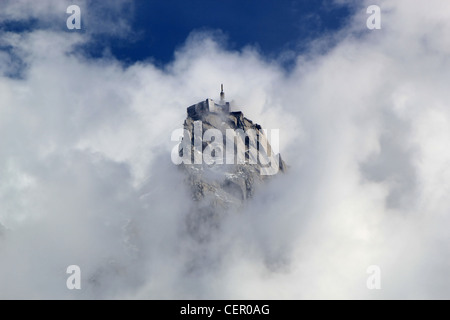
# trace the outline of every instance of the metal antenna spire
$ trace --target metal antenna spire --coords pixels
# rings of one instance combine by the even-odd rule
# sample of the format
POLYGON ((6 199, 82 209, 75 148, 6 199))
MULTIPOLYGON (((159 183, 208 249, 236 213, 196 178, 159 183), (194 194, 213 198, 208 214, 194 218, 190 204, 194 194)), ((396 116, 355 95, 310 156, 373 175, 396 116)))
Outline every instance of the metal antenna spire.
POLYGON ((225 94, 223 90, 223 84, 221 84, 221 87, 220 100, 223 101, 225 100, 225 94))

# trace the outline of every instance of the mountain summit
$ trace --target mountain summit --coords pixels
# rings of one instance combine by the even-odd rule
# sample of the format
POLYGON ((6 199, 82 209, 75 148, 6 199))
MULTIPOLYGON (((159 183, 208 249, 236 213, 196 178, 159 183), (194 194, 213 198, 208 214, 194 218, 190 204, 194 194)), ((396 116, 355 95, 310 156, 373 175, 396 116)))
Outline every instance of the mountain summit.
POLYGON ((258 124, 245 117, 242 111, 231 111, 230 103, 225 101, 225 95, 222 87, 220 102, 216 102, 209 98, 187 108, 187 116, 183 128, 182 140, 172 154, 172 160, 182 168, 186 175, 186 180, 190 187, 193 199, 197 202, 199 210, 209 215, 214 215, 222 211, 241 207, 245 200, 253 196, 258 185, 271 176, 285 171, 286 165, 277 151, 278 147, 278 129, 270 130, 270 144, 265 130, 258 124))

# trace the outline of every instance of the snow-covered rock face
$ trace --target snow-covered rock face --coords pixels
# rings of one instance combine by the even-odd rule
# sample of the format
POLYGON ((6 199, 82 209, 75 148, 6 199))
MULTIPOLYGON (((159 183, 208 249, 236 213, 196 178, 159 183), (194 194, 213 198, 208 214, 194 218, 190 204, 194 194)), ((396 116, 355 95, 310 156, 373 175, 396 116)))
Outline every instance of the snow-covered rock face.
POLYGON ((196 214, 202 213, 208 216, 216 216, 224 211, 237 210, 244 204, 246 199, 251 198, 260 184, 272 175, 285 171, 285 165, 279 154, 273 150, 266 136, 261 126, 244 117, 242 112, 230 112, 226 109, 222 110, 215 108, 213 112, 209 107, 211 99, 204 101, 188 108, 188 114, 184 124, 184 135, 179 147, 179 157, 185 159, 180 166, 187 176, 186 180, 192 192, 192 196, 196 203, 196 214))

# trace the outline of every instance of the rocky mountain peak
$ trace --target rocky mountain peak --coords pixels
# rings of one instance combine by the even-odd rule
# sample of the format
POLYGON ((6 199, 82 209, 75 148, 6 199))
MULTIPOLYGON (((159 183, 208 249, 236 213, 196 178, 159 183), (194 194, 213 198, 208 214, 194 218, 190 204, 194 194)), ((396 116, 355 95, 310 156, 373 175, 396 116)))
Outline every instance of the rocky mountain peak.
POLYGON ((183 137, 178 149, 178 163, 186 175, 186 180, 192 192, 192 196, 197 204, 197 211, 202 211, 209 215, 214 215, 224 211, 240 208, 246 200, 252 197, 259 185, 272 176, 281 172, 285 172, 286 165, 277 151, 278 147, 278 130, 270 130, 271 136, 270 143, 265 131, 260 125, 245 117, 242 111, 231 111, 230 103, 224 101, 223 87, 219 103, 209 98, 187 108, 187 116, 183 128, 183 137), (272 148, 274 140, 277 146, 272 148))

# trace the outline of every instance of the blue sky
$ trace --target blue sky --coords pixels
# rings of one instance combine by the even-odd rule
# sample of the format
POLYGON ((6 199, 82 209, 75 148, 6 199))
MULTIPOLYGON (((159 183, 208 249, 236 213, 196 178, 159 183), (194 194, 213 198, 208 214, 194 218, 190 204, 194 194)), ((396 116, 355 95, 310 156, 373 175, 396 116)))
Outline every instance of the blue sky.
POLYGON ((258 1, 250 0, 207 1, 203 0, 183 1, 176 0, 158 1, 136 0, 132 8, 127 8, 131 32, 125 37, 110 37, 100 36, 90 45, 87 53, 93 56, 101 56, 106 46, 110 49, 112 54, 122 61, 133 62, 150 58, 159 63, 166 63, 172 60, 174 52, 178 47, 182 45, 190 33, 195 30, 208 30, 221 31, 227 39, 227 44, 230 49, 240 49, 245 46, 250 45, 257 48, 264 55, 273 58, 279 57, 280 53, 292 50, 296 52, 304 50, 309 41, 326 33, 341 29, 346 22, 353 10, 347 5, 338 5, 330 1, 316 1, 294 0, 286 1, 262 0, 258 1))

